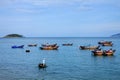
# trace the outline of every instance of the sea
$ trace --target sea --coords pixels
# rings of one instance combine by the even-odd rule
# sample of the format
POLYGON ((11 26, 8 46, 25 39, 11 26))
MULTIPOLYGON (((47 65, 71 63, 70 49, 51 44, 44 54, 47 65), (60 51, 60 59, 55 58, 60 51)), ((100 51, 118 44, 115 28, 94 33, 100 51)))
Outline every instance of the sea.
POLYGON ((0 80, 119 80, 120 78, 120 38, 104 37, 66 37, 68 38, 62 37, 47 37, 43 38, 0 38, 0 80), (84 46, 89 45, 98 45, 98 42, 103 40, 106 41, 111 41, 113 42, 113 46, 112 47, 106 46, 102 47, 101 45, 101 49, 106 50, 110 49, 111 48, 116 50, 116 51, 113 56, 93 56, 92 52, 89 50, 83 50, 79 49, 79 46, 84 45, 84 46), (52 44, 57 43, 58 47, 59 46, 58 50, 40 50, 41 44, 45 44, 47 43, 52 44), (45 57, 47 68, 42 69, 38 68, 38 67, 39 62, 40 64, 45 57), (20 49, 21 48, 14 49, 10 47, 14 45, 25 45, 24 48, 20 49), (73 43, 73 46, 63 46, 61 45, 65 43, 73 43), (38 44, 37 47, 29 47, 28 44, 38 44), (26 50, 30 50, 30 52, 26 52, 26 50))

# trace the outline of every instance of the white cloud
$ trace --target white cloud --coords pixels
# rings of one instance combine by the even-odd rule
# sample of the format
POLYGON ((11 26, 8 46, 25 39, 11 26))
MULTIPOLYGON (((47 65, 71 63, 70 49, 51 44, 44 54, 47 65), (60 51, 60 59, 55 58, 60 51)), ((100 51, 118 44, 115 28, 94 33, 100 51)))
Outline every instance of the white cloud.
MULTIPOLYGON (((4 2, 6 1, 7 4, 7 2, 16 3, 25 3, 33 5, 44 6, 51 6, 65 4, 69 5, 79 2, 83 2, 83 0, 6 0, 4 2)), ((2 1, 3 1, 4 0, 2 0, 2 1)))
POLYGON ((81 6, 77 7, 77 10, 80 11, 86 11, 93 10, 93 7, 92 7, 88 5, 79 5, 81 6))
POLYGON ((34 11, 29 9, 19 8, 16 9, 17 12, 28 13, 33 13, 34 11))
POLYGON ((103 3, 109 2, 107 3, 112 2, 114 1, 115 2, 114 0, 108 1, 110 0, 0 0, 0 3, 3 4, 9 4, 22 3, 26 3, 34 5, 46 6, 55 5, 64 4, 71 5, 76 3, 83 4, 83 3, 86 4, 95 4, 98 3, 96 4, 100 3, 98 4, 103 3))
POLYGON ((0 4, 1 6, 6 5, 12 4, 13 2, 13 0, 0 0, 0 4))
POLYGON ((111 4, 116 6, 116 3, 118 5, 120 1, 118 0, 0 0, 0 5, 4 5, 4 6, 8 5, 6 6, 10 5, 14 6, 15 5, 21 5, 21 7, 16 10, 18 11, 25 12, 29 13, 28 12, 30 13, 33 12, 32 9, 28 8, 30 9, 28 9, 24 7, 23 8, 21 4, 26 5, 27 4, 28 5, 32 5, 33 7, 36 6, 44 7, 55 6, 64 6, 62 5, 67 6, 65 5, 70 6, 68 5, 72 6, 70 5, 76 5, 77 4, 76 8, 81 11, 82 10, 89 10, 93 9, 92 5, 103 4, 111 4))

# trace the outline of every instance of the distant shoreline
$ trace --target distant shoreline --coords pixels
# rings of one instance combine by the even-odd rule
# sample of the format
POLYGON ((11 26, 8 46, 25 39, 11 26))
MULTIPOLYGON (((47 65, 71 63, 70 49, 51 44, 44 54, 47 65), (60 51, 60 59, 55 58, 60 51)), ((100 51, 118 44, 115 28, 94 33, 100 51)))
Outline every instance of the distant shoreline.
POLYGON ((16 38, 14 39, 19 38, 120 38, 118 37, 0 37, 1 38, 6 38, 10 39, 9 38, 11 39, 14 38, 12 39, 16 38))

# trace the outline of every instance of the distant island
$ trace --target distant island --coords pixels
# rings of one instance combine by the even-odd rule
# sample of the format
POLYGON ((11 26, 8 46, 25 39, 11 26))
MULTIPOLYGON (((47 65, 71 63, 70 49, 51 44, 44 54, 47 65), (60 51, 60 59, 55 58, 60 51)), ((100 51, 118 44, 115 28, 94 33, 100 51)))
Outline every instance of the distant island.
POLYGON ((23 35, 17 34, 9 34, 5 36, 3 37, 5 38, 23 38, 23 35))
POLYGON ((120 33, 118 33, 111 36, 112 37, 120 37, 120 33))

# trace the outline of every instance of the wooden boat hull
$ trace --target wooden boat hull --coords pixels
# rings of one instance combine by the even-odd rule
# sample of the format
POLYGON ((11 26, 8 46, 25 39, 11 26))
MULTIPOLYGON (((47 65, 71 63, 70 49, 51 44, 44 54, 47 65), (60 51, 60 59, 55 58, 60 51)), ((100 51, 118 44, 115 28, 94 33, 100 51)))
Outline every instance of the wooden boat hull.
POLYGON ((113 45, 112 41, 101 41, 97 43, 101 45, 104 46, 112 46, 113 45))
POLYGON ((54 46, 56 47, 40 47, 41 50, 57 50, 59 46, 54 46))
POLYGON ((113 46, 113 44, 112 43, 108 44, 109 43, 105 43, 101 45, 104 46, 113 46))
POLYGON ((53 44, 42 44, 42 47, 53 47, 57 46, 57 43, 53 44))
POLYGON ((104 51, 104 54, 102 55, 107 56, 111 56, 115 54, 113 53, 117 50, 113 50, 111 51, 104 51))
POLYGON ((97 51, 92 51, 93 55, 96 56, 102 56, 103 55, 103 51, 95 52, 97 51))
POLYGON ((80 46, 80 49, 83 50, 94 50, 99 48, 101 46, 80 46))
POLYGON ((112 52, 108 51, 92 51, 93 55, 96 56, 110 56, 114 55, 115 50, 110 51, 112 52))
POLYGON ((102 41, 98 42, 98 44, 111 44, 113 42, 111 41, 102 41))

